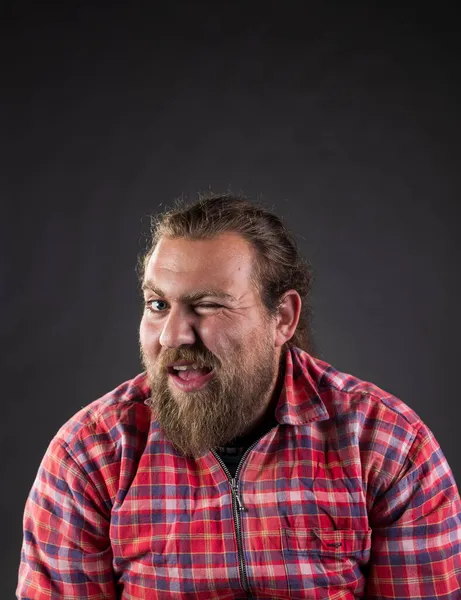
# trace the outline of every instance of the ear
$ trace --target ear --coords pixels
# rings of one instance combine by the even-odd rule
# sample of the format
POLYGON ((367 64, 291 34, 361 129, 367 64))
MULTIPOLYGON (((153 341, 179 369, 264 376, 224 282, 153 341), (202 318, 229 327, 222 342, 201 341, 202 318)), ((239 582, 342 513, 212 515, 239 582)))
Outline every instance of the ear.
POLYGON ((274 341, 276 347, 281 347, 285 343, 290 340, 294 333, 298 324, 301 312, 302 302, 300 295, 296 290, 290 290, 285 292, 281 298, 276 316, 275 340, 274 341))

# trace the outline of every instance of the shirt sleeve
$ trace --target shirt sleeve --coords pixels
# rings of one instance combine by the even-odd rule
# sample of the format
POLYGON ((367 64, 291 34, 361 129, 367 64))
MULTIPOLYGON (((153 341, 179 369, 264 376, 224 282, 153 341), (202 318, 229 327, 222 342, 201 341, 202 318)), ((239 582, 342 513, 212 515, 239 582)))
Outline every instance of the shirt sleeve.
POLYGON ((366 600, 424 599, 429 600, 461 600, 461 504, 459 494, 450 468, 436 440, 428 428, 422 425, 417 433, 404 466, 397 478, 376 501, 371 512, 370 519, 372 530, 372 550, 367 582, 366 600))
POLYGON ((55 438, 51 443, 43 459, 26 503, 24 518, 24 533, 19 572, 19 579, 16 595, 19 600, 83 599, 100 600, 116 599, 116 595, 112 564, 112 552, 109 538, 110 506, 101 496, 94 482, 77 462, 64 442, 55 438))

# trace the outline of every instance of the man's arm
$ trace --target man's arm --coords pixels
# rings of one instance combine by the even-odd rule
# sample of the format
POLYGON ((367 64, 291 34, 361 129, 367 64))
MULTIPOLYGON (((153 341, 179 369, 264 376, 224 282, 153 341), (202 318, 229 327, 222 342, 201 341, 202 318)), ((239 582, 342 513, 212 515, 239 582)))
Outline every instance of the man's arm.
POLYGON ((94 483, 76 461, 65 443, 56 438, 51 443, 40 466, 37 476, 26 504, 24 519, 24 535, 19 573, 19 581, 16 593, 19 600, 50 600, 68 598, 99 600, 117 598, 112 568, 112 554, 109 538, 110 507, 102 498, 94 483))
POLYGON ((373 530, 371 560, 365 597, 369 600, 421 599, 430 600, 461 600, 461 504, 458 491, 448 464, 432 433, 423 424, 418 431, 404 467, 396 480, 376 501, 371 512, 370 521, 373 530))

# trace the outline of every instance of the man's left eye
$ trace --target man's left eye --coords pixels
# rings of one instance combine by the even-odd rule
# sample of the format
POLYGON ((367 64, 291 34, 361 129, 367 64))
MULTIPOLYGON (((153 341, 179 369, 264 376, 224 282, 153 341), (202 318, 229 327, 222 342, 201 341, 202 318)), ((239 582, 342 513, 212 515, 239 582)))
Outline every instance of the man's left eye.
POLYGON ((202 308, 207 309, 220 308, 221 306, 221 305, 209 303, 204 303, 197 305, 194 307, 200 309, 202 308))

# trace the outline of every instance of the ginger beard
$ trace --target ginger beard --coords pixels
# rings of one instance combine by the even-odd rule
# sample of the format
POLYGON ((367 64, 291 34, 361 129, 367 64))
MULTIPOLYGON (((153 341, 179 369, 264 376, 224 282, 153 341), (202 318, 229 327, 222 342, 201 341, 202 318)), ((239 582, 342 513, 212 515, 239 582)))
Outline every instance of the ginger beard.
POLYGON ((269 404, 271 393, 276 384, 279 365, 270 339, 268 335, 257 342, 250 344, 246 350, 240 345, 227 352, 225 361, 220 360, 206 348, 184 347, 165 349, 161 356, 153 363, 141 347, 141 355, 151 389, 150 407, 169 441, 185 456, 198 457, 206 451, 226 444, 236 437, 246 432, 264 412, 264 408, 269 404), (214 369, 214 376, 203 389, 190 392, 185 392, 176 388, 173 382, 169 381, 167 366, 179 360, 184 360, 214 369))

